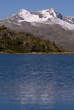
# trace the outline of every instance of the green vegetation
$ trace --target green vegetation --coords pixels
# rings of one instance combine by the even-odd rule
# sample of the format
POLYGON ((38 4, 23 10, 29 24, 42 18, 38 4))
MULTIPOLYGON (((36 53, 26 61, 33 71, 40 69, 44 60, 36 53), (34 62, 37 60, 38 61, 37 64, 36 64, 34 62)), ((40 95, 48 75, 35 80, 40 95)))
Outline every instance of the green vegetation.
POLYGON ((40 52, 48 53, 53 52, 60 52, 64 51, 61 47, 55 46, 57 45, 53 42, 51 42, 47 40, 43 40, 40 38, 28 33, 20 32, 16 32, 8 29, 4 26, 1 26, 0 29, 0 54, 1 52, 8 53, 25 53, 40 52))

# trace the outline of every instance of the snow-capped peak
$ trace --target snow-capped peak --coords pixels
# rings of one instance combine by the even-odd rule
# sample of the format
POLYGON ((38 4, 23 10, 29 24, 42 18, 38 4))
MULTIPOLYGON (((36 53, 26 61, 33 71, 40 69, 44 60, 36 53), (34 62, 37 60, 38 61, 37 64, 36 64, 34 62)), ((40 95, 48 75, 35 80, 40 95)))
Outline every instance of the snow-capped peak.
POLYGON ((42 10, 35 12, 31 12, 27 10, 23 9, 21 9, 18 13, 13 16, 9 17, 8 20, 9 22, 14 21, 16 21, 18 25, 19 23, 21 26, 22 22, 28 22, 32 24, 33 25, 37 26, 37 22, 38 23, 42 24, 40 23, 47 24, 58 24, 64 28, 65 29, 74 30, 74 18, 72 17, 65 17, 60 13, 56 11, 52 8, 44 10, 42 10))
POLYGON ((50 8, 49 11, 50 15, 54 16, 52 17, 57 17, 55 12, 53 8, 50 8))
MULTIPOLYGON (((47 16, 57 17, 56 14, 55 10, 52 8, 49 9, 38 11, 39 12, 45 16, 46 16, 49 15, 47 16)), ((35 12, 31 12, 27 10, 23 9, 21 9, 18 14, 21 15, 31 14, 29 15, 33 14, 34 16, 35 12)))
POLYGON ((21 9, 18 13, 19 16, 24 17, 26 16, 24 15, 30 15, 30 12, 24 9, 21 9))
POLYGON ((39 13, 43 15, 43 16, 48 18, 57 17, 56 14, 55 10, 52 8, 48 9, 39 11, 39 13))
POLYGON ((38 11, 39 12, 30 12, 26 10, 22 9, 20 11, 18 14, 19 17, 23 18, 23 20, 19 20, 18 22, 24 22, 22 21, 33 22, 38 22, 42 23, 45 22, 50 18, 57 17, 55 12, 53 8, 50 8, 50 9, 38 11))

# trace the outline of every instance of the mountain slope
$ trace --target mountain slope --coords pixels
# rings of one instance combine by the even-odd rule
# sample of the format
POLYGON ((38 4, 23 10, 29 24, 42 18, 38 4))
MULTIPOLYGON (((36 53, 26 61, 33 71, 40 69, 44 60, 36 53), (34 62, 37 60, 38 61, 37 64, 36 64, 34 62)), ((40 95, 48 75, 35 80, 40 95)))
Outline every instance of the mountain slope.
POLYGON ((1 27, 0 28, 0 52, 13 53, 24 53, 39 52, 43 52, 47 53, 54 52, 60 52, 64 51, 64 49, 60 47, 59 47, 53 42, 47 41, 49 40, 42 40, 42 39, 31 34, 27 33, 12 31, 3 26, 1 27))

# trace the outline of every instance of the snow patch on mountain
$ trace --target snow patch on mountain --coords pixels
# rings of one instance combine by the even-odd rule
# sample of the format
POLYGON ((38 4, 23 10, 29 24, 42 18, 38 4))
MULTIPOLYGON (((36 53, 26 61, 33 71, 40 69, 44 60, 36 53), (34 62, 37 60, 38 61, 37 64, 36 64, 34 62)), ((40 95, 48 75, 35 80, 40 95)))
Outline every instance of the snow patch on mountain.
MULTIPOLYGON (((51 20, 51 24, 59 24, 59 25, 63 27, 61 28, 64 28, 66 30, 74 30, 74 24, 71 24, 58 18, 52 18, 51 20)), ((47 23, 48 25, 50 21, 47 21, 47 23)))
POLYGON ((19 16, 24 19, 22 20, 18 20, 18 22, 24 22, 22 21, 33 22, 38 22, 42 23, 46 21, 50 18, 56 17, 56 12, 55 14, 54 9, 50 8, 52 9, 42 10, 36 13, 39 13, 37 14, 33 12, 32 13, 26 10, 22 9, 18 14, 18 16, 19 16), (39 16, 41 13, 42 17, 39 16))

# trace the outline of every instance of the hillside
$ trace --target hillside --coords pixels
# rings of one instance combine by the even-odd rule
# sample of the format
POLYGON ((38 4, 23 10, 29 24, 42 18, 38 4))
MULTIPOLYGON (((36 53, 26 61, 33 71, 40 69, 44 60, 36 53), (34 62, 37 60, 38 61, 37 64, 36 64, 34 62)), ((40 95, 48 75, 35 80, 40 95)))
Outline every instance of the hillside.
POLYGON ((47 53, 52 52, 60 52, 65 51, 60 47, 59 47, 54 43, 56 42, 51 42, 48 40, 44 40, 40 38, 39 37, 28 33, 20 32, 13 31, 8 29, 4 26, 1 26, 0 29, 0 54, 1 52, 10 53, 24 53, 39 52, 43 52, 47 53))

